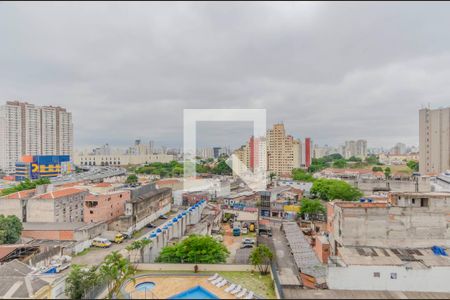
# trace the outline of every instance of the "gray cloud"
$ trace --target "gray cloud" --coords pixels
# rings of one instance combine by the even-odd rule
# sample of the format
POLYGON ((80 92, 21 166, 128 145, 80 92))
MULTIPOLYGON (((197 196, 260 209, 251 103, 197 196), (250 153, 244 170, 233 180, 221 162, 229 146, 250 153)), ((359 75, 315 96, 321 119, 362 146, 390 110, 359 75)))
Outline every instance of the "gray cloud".
MULTIPOLYGON (((300 138, 310 136, 318 143, 338 144, 349 138, 367 138, 370 146, 390 146, 399 141, 416 145, 418 141, 418 108, 430 104, 434 107, 449 105, 450 95, 450 42, 448 30, 450 26, 450 3, 229 3, 10 3, 2 2, 0 6, 0 100, 20 99, 37 104, 63 105, 74 114, 76 147, 108 143, 119 146, 128 145, 136 136, 170 146, 182 146, 182 113, 184 108, 267 108, 269 125, 283 120, 290 134, 300 138)), ((234 126, 227 130, 220 126, 202 129, 202 143, 218 143, 218 136, 223 136, 224 144, 235 146, 242 143, 248 131, 246 125, 240 130, 234 126)))

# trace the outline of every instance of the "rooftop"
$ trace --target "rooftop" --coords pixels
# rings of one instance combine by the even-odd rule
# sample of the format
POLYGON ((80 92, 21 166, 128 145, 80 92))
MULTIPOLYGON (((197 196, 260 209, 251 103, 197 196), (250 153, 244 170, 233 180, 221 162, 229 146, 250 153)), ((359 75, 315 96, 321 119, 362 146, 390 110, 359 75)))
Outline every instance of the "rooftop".
POLYGON ((283 229, 294 257, 295 262, 300 272, 314 277, 320 285, 321 280, 325 280, 326 274, 326 267, 321 264, 306 238, 297 223, 293 222, 287 222, 283 224, 283 229))
POLYGON ((48 192, 34 197, 34 199, 55 199, 78 194, 84 192, 86 192, 86 190, 77 188, 69 187, 71 188, 67 188, 59 190, 48 192))
POLYGON ((439 266, 450 266, 450 259, 446 257, 435 255, 431 249, 432 248, 416 248, 412 249, 390 248, 364 247, 343 247, 338 249, 339 257, 345 265, 379 265, 402 266, 407 266, 411 268, 423 268, 439 266))
POLYGON ((385 291, 366 291, 344 290, 319 290, 297 289, 284 289, 284 296, 288 299, 450 299, 450 294, 446 293, 418 292, 385 291))
POLYGON ((38 291, 49 284, 41 279, 34 276, 28 275, 33 271, 27 265, 19 261, 15 260, 4 264, 0 266, 0 298, 19 298, 17 299, 33 298, 34 294, 38 291))
POLYGON ((8 195, 3 197, 3 198, 10 199, 24 199, 29 198, 33 196, 35 192, 35 189, 30 189, 32 190, 25 190, 14 193, 8 195))

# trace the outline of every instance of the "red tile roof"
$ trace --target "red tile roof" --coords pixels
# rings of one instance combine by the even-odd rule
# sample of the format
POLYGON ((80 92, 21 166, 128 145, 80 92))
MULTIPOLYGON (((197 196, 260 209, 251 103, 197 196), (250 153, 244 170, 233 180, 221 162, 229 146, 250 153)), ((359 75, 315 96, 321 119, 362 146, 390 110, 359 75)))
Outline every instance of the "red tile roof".
POLYGON ((31 197, 35 192, 35 189, 30 189, 32 190, 25 190, 10 194, 6 196, 5 197, 5 198, 10 199, 22 199, 31 197))
POLYGON ((50 192, 34 197, 37 199, 55 199, 64 197, 81 193, 86 191, 86 190, 75 188, 65 188, 67 189, 63 189, 50 192))

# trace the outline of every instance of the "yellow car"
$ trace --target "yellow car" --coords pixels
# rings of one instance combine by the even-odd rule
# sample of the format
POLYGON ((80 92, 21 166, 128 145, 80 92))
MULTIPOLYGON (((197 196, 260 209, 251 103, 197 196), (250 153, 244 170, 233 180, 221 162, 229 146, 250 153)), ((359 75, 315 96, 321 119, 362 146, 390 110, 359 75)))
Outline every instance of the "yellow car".
POLYGON ((92 243, 92 246, 103 248, 109 248, 111 246, 111 242, 107 239, 103 238, 95 238, 92 243))

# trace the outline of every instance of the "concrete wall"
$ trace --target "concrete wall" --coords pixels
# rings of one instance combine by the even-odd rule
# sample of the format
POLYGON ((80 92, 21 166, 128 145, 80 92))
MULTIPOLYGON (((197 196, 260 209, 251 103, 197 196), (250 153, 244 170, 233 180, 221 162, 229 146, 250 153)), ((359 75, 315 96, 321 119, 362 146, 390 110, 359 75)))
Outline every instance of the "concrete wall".
MULTIPOLYGON (((224 271, 238 271, 245 272, 258 271, 255 267, 251 265, 227 264, 197 264, 199 271, 209 271, 213 272, 224 271)), ((138 264, 137 267, 138 270, 155 271, 194 271, 195 264, 169 264, 157 263, 147 264, 138 264)))
POLYGON ((29 199, 27 205, 27 222, 55 222, 55 201, 51 199, 29 199))
POLYGON ((23 230, 22 233, 22 237, 25 238, 31 238, 41 240, 51 240, 70 241, 74 240, 74 231, 72 230, 44 230, 46 231, 38 230, 23 230))
POLYGON ((419 247, 431 247, 435 245, 450 247, 450 231, 448 213, 449 207, 442 207, 442 203, 437 198, 436 206, 430 205, 430 207, 394 207, 348 208, 334 207, 334 217, 328 218, 328 226, 330 229, 330 245, 332 249, 332 253, 336 253, 335 241, 343 246, 366 246, 404 248, 419 247))
POLYGON ((355 266, 346 267, 329 267, 328 271, 327 284, 330 289, 361 290, 376 290, 399 291, 444 292, 450 292, 449 278, 450 278, 450 267, 438 267, 408 270, 404 267, 396 266, 355 266), (374 272, 380 272, 380 278, 374 277, 374 272), (396 279, 391 279, 391 273, 396 273, 396 279))
MULTIPOLYGON (((345 181, 361 190, 365 195, 369 195, 373 194, 373 190, 376 189, 385 188, 389 187, 391 191, 400 192, 416 192, 416 182, 412 180, 389 180, 363 179, 358 180, 345 180, 345 181)), ((431 183, 428 177, 420 177, 418 183, 418 192, 431 192, 431 183)))
POLYGON ((13 215, 17 216, 22 222, 23 220, 21 199, 14 199, 0 198, 0 214, 2 214, 6 216, 13 215))

